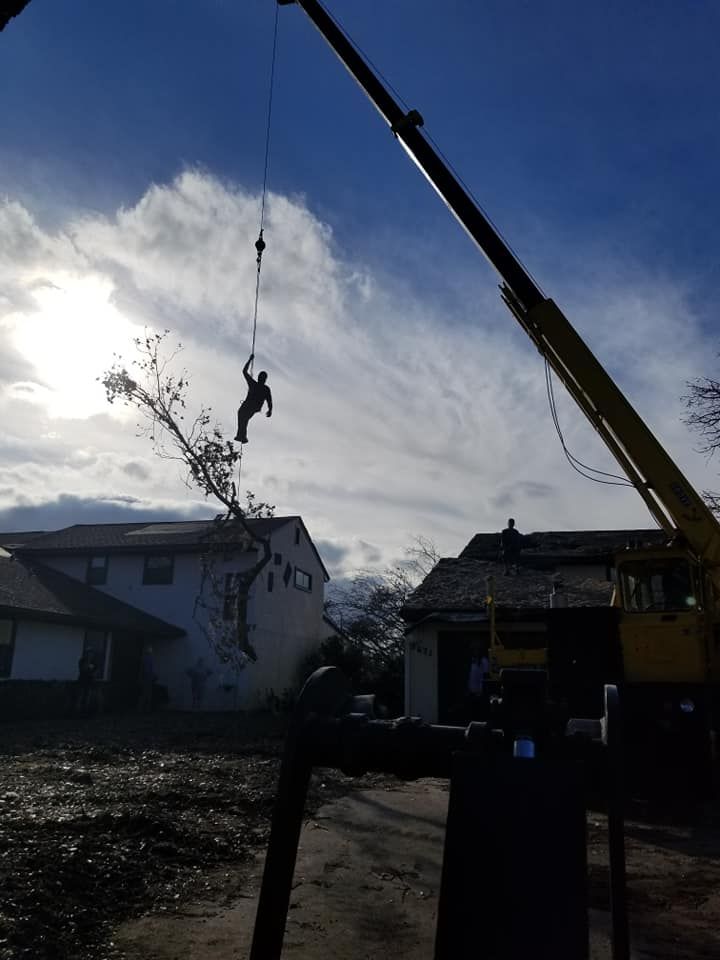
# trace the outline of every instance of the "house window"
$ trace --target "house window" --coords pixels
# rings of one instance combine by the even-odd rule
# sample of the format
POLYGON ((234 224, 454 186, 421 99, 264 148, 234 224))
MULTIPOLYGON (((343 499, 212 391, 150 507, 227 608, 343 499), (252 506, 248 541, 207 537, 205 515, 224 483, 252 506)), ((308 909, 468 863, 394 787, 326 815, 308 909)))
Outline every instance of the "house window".
POLYGON ((300 528, 296 526, 295 535, 295 545, 299 545, 300 541, 300 528))
POLYGON ((271 570, 268 574, 267 583, 267 588, 268 592, 273 592, 274 582, 274 574, 271 570))
POLYGON ((108 560, 108 555, 102 556, 91 556, 88 561, 86 576, 86 582, 91 585, 103 585, 107 582, 108 560))
POLYGON ((173 583, 173 556, 166 554, 151 554, 145 556, 143 576, 143 584, 150 585, 168 585, 173 583))
POLYGON ((237 613, 237 582, 235 573, 225 573, 225 580, 223 610, 223 620, 228 621, 232 621, 236 619, 237 613))
POLYGON ((90 655, 95 663, 95 668, 94 679, 102 680, 106 679, 106 665, 108 645, 108 633, 104 631, 88 629, 85 633, 83 648, 83 656, 90 655))
POLYGON ((283 576, 283 580, 286 587, 289 585, 290 580, 292 576, 292 566, 288 563, 287 563, 284 570, 283 576))
POLYGON ((274 565, 276 566, 280 566, 282 562, 282 554, 280 553, 275 553, 274 556, 274 565))
POLYGON ((9 678, 11 674, 15 643, 15 622, 10 620, 0 620, 0 678, 9 678))
POLYGON ((294 586, 298 589, 308 592, 312 592, 312 576, 304 571, 296 567, 295 569, 294 586))

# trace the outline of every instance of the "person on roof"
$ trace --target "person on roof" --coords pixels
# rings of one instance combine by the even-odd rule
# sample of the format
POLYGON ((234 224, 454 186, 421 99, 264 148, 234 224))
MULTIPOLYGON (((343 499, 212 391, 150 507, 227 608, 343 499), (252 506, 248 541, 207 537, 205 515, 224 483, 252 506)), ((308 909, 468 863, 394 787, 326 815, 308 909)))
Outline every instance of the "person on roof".
POLYGON ((519 560, 523 542, 523 536, 515 527, 515 519, 509 518, 507 522, 507 527, 501 531, 501 544, 505 575, 509 575, 513 567, 515 573, 519 574, 519 560))
POLYGON ((248 370, 254 359, 254 354, 251 354, 243 369, 243 374, 248 386, 247 396, 237 411, 238 425, 235 440, 241 443, 248 443, 247 428, 249 420, 262 409, 263 404, 267 403, 267 417, 271 417, 273 407, 272 394, 266 382, 268 374, 263 370, 259 373, 256 381, 248 370))

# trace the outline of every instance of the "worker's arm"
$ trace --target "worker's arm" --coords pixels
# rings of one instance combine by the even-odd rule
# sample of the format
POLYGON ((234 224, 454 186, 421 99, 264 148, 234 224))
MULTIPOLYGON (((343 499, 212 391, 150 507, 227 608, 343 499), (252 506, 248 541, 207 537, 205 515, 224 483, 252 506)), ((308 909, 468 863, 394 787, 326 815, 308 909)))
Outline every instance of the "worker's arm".
POLYGON ((254 359, 254 354, 251 354, 248 360, 243 368, 243 374, 248 385, 251 385, 254 381, 252 377, 249 372, 250 365, 254 359))
POLYGON ((267 403, 267 407, 268 407, 266 415, 268 417, 272 417, 273 404, 271 391, 269 387, 267 389, 267 398, 266 396, 267 403))

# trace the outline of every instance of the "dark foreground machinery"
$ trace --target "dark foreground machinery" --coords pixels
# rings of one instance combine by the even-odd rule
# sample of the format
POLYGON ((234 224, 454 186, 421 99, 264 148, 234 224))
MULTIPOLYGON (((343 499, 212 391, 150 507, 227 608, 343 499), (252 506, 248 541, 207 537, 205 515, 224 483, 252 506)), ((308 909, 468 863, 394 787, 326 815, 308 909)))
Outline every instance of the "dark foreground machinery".
POLYGON ((373 697, 353 697, 348 682, 335 667, 316 670, 302 690, 285 745, 250 959, 280 960, 298 844, 311 772, 316 767, 335 767, 352 776, 375 770, 407 779, 434 777, 450 779, 450 792, 436 930, 435 960, 527 960, 531 958, 578 960, 589 957, 589 914, 586 839, 586 800, 588 784, 601 768, 607 809, 613 960, 629 960, 625 886, 621 729, 617 688, 606 686, 603 718, 569 720, 563 737, 555 736, 556 720, 548 714, 544 671, 504 670, 498 697, 494 697, 489 721, 461 727, 431 725, 411 716, 389 721, 374 719, 373 697))

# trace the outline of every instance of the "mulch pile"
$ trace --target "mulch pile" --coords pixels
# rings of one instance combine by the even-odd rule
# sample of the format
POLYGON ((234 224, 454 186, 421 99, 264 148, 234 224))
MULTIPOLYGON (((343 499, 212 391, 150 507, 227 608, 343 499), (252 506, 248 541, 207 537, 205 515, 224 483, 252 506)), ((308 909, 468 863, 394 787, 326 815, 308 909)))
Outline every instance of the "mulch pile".
MULTIPOLYGON (((267 841, 282 740, 282 722, 277 719, 170 714, 145 718, 97 718, 60 724, 2 725, 0 733, 0 960, 111 957, 110 930, 119 919, 153 910, 170 909, 190 893, 223 894, 239 895, 238 881, 231 869, 267 841)), ((311 806, 324 800, 345 779, 339 775, 316 782, 311 806)))

